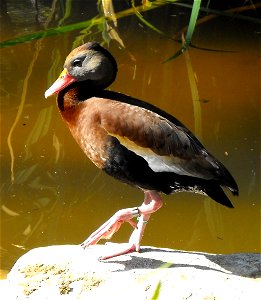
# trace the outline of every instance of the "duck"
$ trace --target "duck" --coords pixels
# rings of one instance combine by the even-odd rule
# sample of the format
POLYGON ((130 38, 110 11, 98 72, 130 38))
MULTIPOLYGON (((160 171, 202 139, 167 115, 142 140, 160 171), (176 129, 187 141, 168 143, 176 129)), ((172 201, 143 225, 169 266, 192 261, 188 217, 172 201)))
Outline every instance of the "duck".
POLYGON ((87 238, 81 245, 85 249, 96 244, 102 239, 110 239, 120 228, 123 223, 128 223, 134 228, 127 243, 116 243, 99 258, 103 260, 132 252, 140 251, 141 241, 150 216, 163 206, 162 194, 170 195, 179 192, 191 192, 205 195, 222 205, 233 209, 233 205, 224 191, 226 189, 238 197, 239 191, 237 183, 225 166, 209 152, 185 125, 169 113, 149 103, 124 94, 106 89, 115 81, 118 70, 117 62, 111 53, 97 42, 93 41, 84 44, 72 50, 65 60, 63 70, 58 78, 45 93, 46 98, 52 95, 57 95, 57 104, 60 114, 67 125, 73 137, 86 155, 97 167, 121 182, 140 189, 144 194, 142 205, 119 210, 87 238))

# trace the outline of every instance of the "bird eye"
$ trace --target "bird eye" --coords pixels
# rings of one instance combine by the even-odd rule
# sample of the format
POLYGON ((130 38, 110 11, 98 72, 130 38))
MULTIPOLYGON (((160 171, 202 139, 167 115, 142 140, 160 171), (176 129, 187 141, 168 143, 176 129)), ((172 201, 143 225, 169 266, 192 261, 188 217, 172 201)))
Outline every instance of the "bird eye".
POLYGON ((75 59, 72 63, 73 67, 82 67, 82 61, 79 59, 75 59))

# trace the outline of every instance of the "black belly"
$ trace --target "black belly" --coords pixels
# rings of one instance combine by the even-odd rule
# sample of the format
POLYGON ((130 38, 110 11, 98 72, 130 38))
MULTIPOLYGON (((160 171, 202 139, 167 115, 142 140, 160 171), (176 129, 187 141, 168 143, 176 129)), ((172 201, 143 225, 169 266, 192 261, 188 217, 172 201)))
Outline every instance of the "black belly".
POLYGON ((121 181, 140 188, 150 190, 154 190, 168 194, 174 192, 183 191, 204 192, 204 188, 202 186, 202 179, 188 176, 183 176, 170 172, 154 172, 149 166, 146 160, 136 154, 120 144, 120 143, 116 138, 112 138, 107 146, 107 151, 109 158, 106 162, 103 170, 108 174, 121 181))
POLYGON ((155 173, 148 165, 147 161, 144 159, 120 144, 120 143, 116 138, 112 138, 110 142, 107 146, 108 158, 103 169, 106 173, 121 181, 129 184, 135 186, 145 189, 150 190, 155 190, 163 192, 167 194, 171 193, 172 189, 167 183, 163 180, 165 176, 161 176, 161 173, 155 173))

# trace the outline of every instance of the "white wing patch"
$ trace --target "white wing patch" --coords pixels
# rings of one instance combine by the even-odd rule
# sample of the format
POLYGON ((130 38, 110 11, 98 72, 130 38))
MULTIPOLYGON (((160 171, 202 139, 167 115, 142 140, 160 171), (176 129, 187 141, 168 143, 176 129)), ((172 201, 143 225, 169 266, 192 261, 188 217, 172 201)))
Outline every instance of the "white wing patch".
POLYGON ((184 160, 177 157, 172 156, 174 155, 168 156, 162 156, 158 155, 149 148, 147 148, 139 146, 132 141, 125 137, 109 133, 112 136, 116 137, 120 142, 120 143, 128 149, 132 151, 136 154, 142 157, 147 161, 150 168, 155 172, 173 172, 180 175, 186 175, 193 176, 190 170, 190 172, 183 168, 182 165, 184 165, 184 160))
POLYGON ((152 152, 152 155, 143 155, 137 151, 131 150, 134 152, 138 155, 143 157, 148 163, 149 167, 155 172, 173 172, 180 175, 190 175, 191 177, 191 172, 187 172, 183 167, 182 169, 182 159, 176 158, 175 157, 171 155, 170 157, 166 156, 160 156, 152 152))

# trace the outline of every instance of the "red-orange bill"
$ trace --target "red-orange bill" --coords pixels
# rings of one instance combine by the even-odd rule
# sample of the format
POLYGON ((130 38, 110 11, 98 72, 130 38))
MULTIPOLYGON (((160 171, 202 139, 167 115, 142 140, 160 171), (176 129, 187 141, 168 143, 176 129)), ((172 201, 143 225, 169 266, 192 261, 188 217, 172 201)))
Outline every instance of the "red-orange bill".
POLYGON ((45 98, 46 98, 54 94, 56 94, 70 84, 76 81, 76 79, 71 76, 68 72, 66 68, 62 71, 62 72, 58 78, 48 90, 46 90, 45 94, 45 98))

